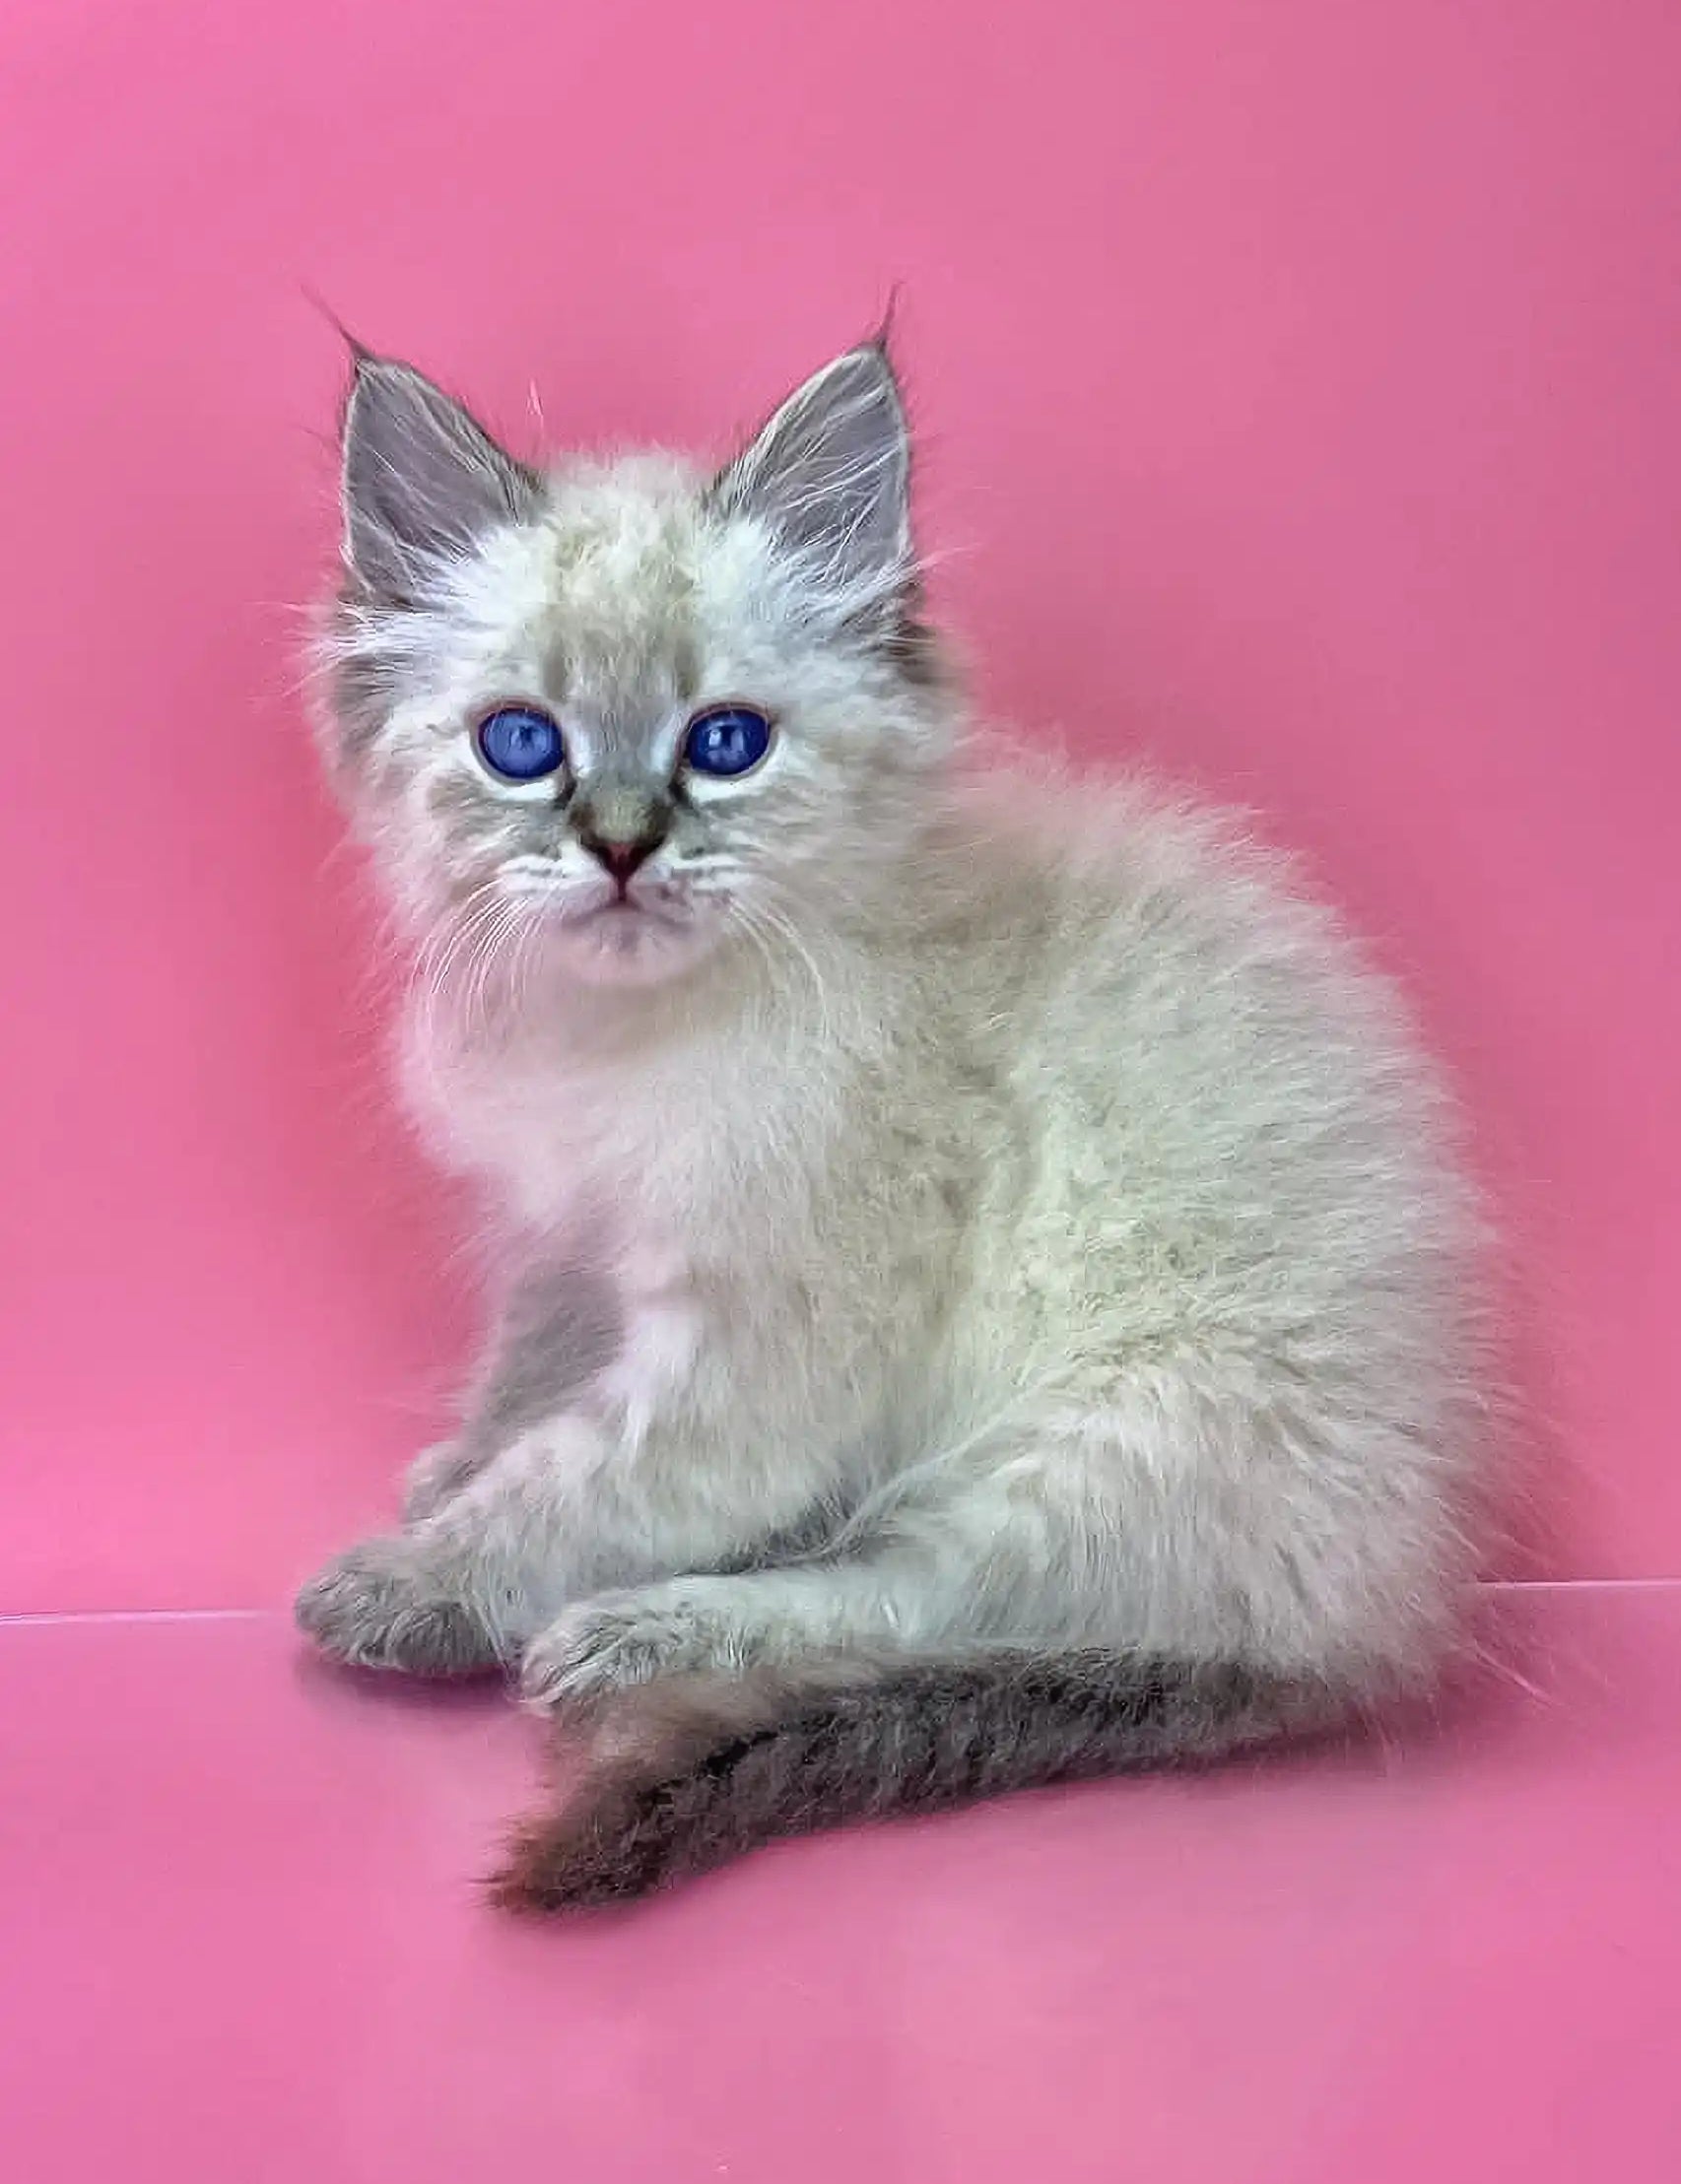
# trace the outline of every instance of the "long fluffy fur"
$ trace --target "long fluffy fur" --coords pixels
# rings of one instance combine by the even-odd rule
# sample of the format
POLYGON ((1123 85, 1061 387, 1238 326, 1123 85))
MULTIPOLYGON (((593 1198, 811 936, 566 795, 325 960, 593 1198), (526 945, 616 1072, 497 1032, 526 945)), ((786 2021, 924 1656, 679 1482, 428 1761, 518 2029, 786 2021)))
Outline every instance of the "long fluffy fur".
POLYGON ((887 359, 868 347, 819 374, 717 479, 664 455, 527 472, 413 373, 365 362, 347 428, 347 578, 326 644, 329 754, 417 956, 404 1086, 439 1158, 483 1187, 494 1241, 496 1325, 458 1432, 415 1466, 402 1528, 341 1555, 299 1597, 302 1622, 338 1659, 424 1675, 516 1666, 528 1698, 585 1743, 570 1803, 529 1836, 504 1892, 526 1902, 582 1901, 659 1884, 788 1828, 1230 1748, 1430 1682, 1454 1643, 1482 1531, 1491 1391, 1485 1237, 1452 1105, 1397 996, 1293 871, 1238 826, 1138 781, 1074 782, 1051 763, 983 763, 917 614, 904 416, 887 359), (566 729, 571 772, 513 789, 474 758, 473 720, 509 696, 544 705, 566 729), (765 765, 735 784, 684 772, 685 720, 722 699, 760 704, 780 729, 765 765), (656 809, 666 830, 623 915, 576 821, 606 811, 635 832, 656 809))

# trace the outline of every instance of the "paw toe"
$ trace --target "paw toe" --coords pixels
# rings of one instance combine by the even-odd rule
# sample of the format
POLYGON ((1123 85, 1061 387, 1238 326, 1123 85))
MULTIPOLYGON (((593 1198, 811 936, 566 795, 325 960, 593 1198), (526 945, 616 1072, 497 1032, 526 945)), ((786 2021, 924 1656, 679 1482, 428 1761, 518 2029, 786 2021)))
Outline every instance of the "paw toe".
POLYGON ((636 1603, 613 1605, 598 1603, 572 1612, 538 1637, 526 1651, 521 1668, 522 1692, 531 1703, 546 1707, 584 1703, 651 1681, 687 1664, 694 1650, 693 1633, 683 1618, 636 1603))

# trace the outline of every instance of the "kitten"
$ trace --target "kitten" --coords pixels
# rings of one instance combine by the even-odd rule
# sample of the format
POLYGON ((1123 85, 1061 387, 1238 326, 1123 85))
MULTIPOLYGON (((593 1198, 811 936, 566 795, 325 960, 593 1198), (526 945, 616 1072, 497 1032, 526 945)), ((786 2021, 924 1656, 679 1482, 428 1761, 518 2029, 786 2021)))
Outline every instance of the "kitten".
POLYGON ((331 764, 418 953, 402 1074, 440 1158, 482 1182, 496 1241, 497 1329, 458 1434, 414 1467, 402 1530, 351 1549, 301 1592, 302 1626, 341 1661, 433 1676, 516 1666, 526 1695, 571 1731, 567 1795, 518 1841, 499 1887, 505 1902, 550 1908, 638 1894, 789 1832, 1060 1779, 1224 1754, 1341 1721, 1429 1681, 1454 1639, 1471 1575, 1487 1407, 1481 1231, 1449 1106, 1395 999, 1324 911, 1231 824, 1131 781, 1103 785, 975 763, 960 699, 922 617, 908 516, 908 429, 889 357, 873 343, 820 370, 715 477, 665 455, 530 470, 410 367, 361 355, 344 425, 344 584, 325 642, 331 764))

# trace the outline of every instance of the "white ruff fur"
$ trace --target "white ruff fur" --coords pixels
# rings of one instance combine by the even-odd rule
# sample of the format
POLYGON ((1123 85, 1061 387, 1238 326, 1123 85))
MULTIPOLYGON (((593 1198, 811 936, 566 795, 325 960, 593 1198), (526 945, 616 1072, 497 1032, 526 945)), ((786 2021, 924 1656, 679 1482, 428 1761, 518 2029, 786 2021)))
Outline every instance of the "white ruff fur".
POLYGON ((1471 1571, 1488 1420, 1480 1222, 1444 1092, 1392 991, 1280 862, 1236 827, 1135 781, 1104 783, 983 763, 911 618, 903 424, 884 360, 868 350, 820 375, 716 485, 667 457, 525 474, 456 422, 457 508, 412 375, 365 367, 349 423, 399 487, 349 490, 349 583, 328 641, 335 770, 419 953, 402 1074, 439 1158, 482 1181, 497 1239, 499 1328, 457 1439, 422 1459, 404 1531, 353 1550, 304 1592, 304 1623, 344 1658, 429 1671, 516 1662, 537 1701, 565 1706, 645 1680, 763 1669, 821 1688, 913 1664, 1092 1649, 1298 1677, 1358 1699, 1429 1677, 1455 1633, 1471 1571), (568 735, 570 781, 510 791, 475 759, 472 722, 509 696, 546 705, 568 735), (758 705, 777 728, 765 765, 739 781, 691 780, 672 803, 686 720, 726 698, 758 705), (622 905, 579 836, 581 806, 667 827, 622 905))

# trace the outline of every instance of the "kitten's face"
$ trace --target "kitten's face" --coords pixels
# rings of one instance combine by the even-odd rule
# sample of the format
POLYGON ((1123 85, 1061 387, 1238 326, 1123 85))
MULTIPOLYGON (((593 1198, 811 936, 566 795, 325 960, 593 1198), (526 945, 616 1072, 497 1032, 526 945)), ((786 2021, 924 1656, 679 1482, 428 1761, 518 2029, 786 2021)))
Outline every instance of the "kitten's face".
POLYGON ((461 962, 543 960, 581 984, 627 987, 661 985, 722 949, 799 950, 802 933, 843 919, 874 887, 891 884, 920 812, 919 788, 944 752, 944 710, 912 606, 903 417, 886 358, 874 348, 842 358, 786 404, 743 456, 713 481, 666 457, 566 467, 542 479, 504 456, 461 410, 402 365, 362 364, 346 428, 347 584, 331 638, 339 765, 400 904, 418 930, 461 962))

